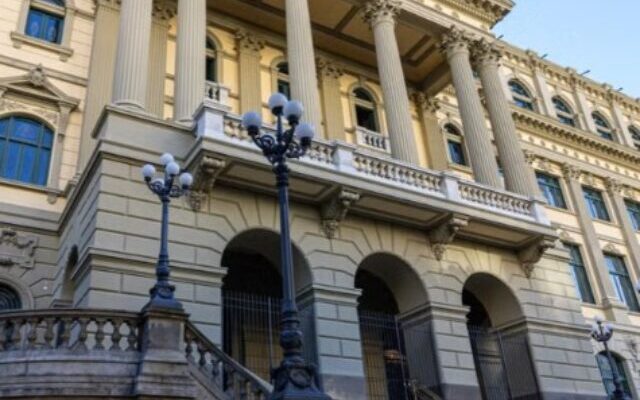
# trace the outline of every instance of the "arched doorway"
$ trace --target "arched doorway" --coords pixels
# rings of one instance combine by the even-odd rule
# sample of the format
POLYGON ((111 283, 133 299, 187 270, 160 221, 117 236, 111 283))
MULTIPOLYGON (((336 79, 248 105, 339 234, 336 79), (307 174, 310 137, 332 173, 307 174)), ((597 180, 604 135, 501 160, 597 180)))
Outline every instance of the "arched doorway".
POLYGON ((387 254, 375 254, 366 258, 360 265, 355 278, 355 287, 362 291, 358 304, 358 314, 368 399, 379 400, 408 400, 418 398, 416 393, 427 393, 438 384, 437 369, 430 320, 424 316, 424 307, 427 303, 427 296, 419 276, 405 263, 397 257, 387 254))
MULTIPOLYGON (((228 270, 223 282, 222 290, 223 336, 223 349, 229 355, 266 381, 270 381, 270 371, 279 365, 282 358, 279 342, 280 328, 280 308, 282 296, 282 287, 280 271, 280 243, 278 234, 267 230, 256 229, 242 233, 234 238, 227 246, 224 251, 221 264, 228 270)), ((316 362, 315 339, 312 303, 300 308, 301 327, 305 336, 304 356, 311 362, 316 362)), ((298 291, 308 286, 311 282, 311 274, 302 254, 294 245, 293 252, 294 272, 296 287, 298 291)))
POLYGON ((14 289, 7 285, 0 283, 0 311, 18 310, 22 308, 22 302, 18 293, 14 289))
POLYGON ((467 318, 467 326, 478 380, 484 400, 509 400, 513 399, 532 400, 540 398, 526 331, 522 318, 522 312, 518 301, 508 287, 498 279, 488 274, 480 273, 471 276, 464 285, 462 297, 463 304, 469 307, 467 318))

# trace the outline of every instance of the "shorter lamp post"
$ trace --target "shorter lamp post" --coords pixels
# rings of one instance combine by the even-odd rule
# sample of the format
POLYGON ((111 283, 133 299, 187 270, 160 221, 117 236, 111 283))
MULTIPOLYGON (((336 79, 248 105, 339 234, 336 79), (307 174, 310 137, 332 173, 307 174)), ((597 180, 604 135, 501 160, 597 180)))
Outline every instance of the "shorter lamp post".
POLYGON ((180 167, 175 161, 171 154, 166 153, 161 156, 161 162, 164 166, 164 176, 156 178, 156 168, 149 163, 142 168, 142 175, 149 189, 158 196, 162 204, 161 234, 159 255, 156 267, 156 283, 150 291, 150 301, 145 308, 164 308, 182 310, 182 304, 174 298, 175 286, 169 283, 170 271, 168 249, 169 206, 171 198, 178 198, 188 192, 193 182, 193 176, 186 172, 180 173, 180 167), (178 184, 174 183, 178 176, 178 184))
POLYGON ((602 343, 604 347, 606 356, 608 360, 611 369, 614 386, 615 387, 612 396, 612 398, 616 400, 632 400, 624 391, 622 385, 622 380, 617 369, 617 366, 609 349, 608 342, 612 337, 613 333, 613 329, 612 325, 608 323, 604 323, 601 317, 597 316, 591 330, 591 337, 595 340, 602 343))
POLYGON ((283 283, 283 291, 280 344, 283 350, 283 359, 279 367, 272 371, 272 379, 274 383, 274 390, 270 397, 271 400, 310 400, 315 399, 330 400, 329 396, 322 392, 315 367, 306 363, 302 355, 303 340, 295 297, 291 243, 289 229, 289 202, 288 198, 289 170, 286 159, 296 159, 302 157, 310 146, 315 131, 311 125, 299 122, 304 107, 297 101, 288 101, 284 95, 277 93, 269 98, 269 108, 276 117, 276 134, 261 132, 262 122, 260 115, 254 112, 247 113, 243 116, 242 125, 270 163, 275 176, 279 202, 280 222, 281 267, 283 283), (287 120, 290 127, 285 130, 283 126, 283 116, 287 120))

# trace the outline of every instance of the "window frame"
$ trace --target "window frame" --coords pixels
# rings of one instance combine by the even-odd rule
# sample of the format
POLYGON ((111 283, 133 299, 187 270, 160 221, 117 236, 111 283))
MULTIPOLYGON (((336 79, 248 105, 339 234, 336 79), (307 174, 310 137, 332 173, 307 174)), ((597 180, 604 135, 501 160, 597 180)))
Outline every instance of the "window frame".
POLYGON ((628 130, 633 144, 637 150, 640 150, 640 130, 637 126, 632 124, 628 126, 628 130))
POLYGON ((598 136, 603 139, 615 142, 616 138, 614 130, 611 125, 609 121, 602 113, 598 111, 591 112, 591 117, 594 123, 598 136))
POLYGON ((289 68, 287 60, 281 60, 274 65, 275 77, 275 92, 281 93, 285 95, 289 100, 291 93, 290 79, 289 72, 289 68), (281 85, 287 87, 286 93, 280 91, 281 85), (281 67, 286 64, 286 72, 283 72, 281 67))
MULTIPOLYGON (((608 397, 612 396, 615 385, 613 381, 613 376, 612 372, 613 369, 605 352, 603 351, 596 354, 596 360, 601 376, 602 382, 608 397), (610 371, 611 376, 604 377, 603 364, 605 362, 610 371)), ((623 391, 629 396, 633 396, 631 388, 629 384, 629 380, 625 366, 625 362, 623 358, 619 356, 615 353, 611 351, 611 355, 614 360, 616 370, 619 376, 622 380, 623 391)))
POLYGON ((458 125, 450 121, 448 121, 443 124, 441 128, 444 134, 448 160, 450 164, 452 164, 458 167, 469 167, 469 162, 464 135, 462 131, 458 125), (455 161, 452 155, 450 143, 460 146, 460 154, 462 158, 462 162, 455 161), (448 129, 449 126, 453 129, 448 129))
POLYGON ((373 93, 368 89, 362 86, 356 86, 351 89, 350 93, 352 101, 352 109, 354 125, 356 129, 363 129, 367 131, 382 134, 380 120, 378 113, 378 103, 373 93), (370 112, 373 119, 374 127, 369 127, 358 124, 358 108, 360 108, 370 112), (363 91, 370 100, 360 98, 356 93, 357 91, 363 91))
POLYGON ((633 228, 636 232, 640 232, 640 203, 630 199, 624 199, 625 207, 633 228))
POLYGON ((612 221, 607 204, 603 191, 597 189, 592 187, 583 185, 582 188, 583 196, 587 209, 592 220, 608 222, 612 221), (592 207, 592 205, 597 205, 598 203, 602 203, 602 208, 598 209, 598 207, 592 207), (592 203, 588 200, 591 199, 597 203, 592 203), (591 195, 593 194, 597 194, 597 196, 591 195))
POLYGON ((570 255, 569 265, 573 281, 582 302, 589 304, 596 304, 594 294, 587 269, 582 254, 581 246, 575 243, 567 242, 561 242, 570 255), (583 281, 585 285, 584 286, 579 283, 583 281), (575 254, 578 257, 574 257, 575 254), (580 277, 577 275, 583 275, 580 277))
POLYGON ((560 96, 557 95, 552 97, 552 103, 554 107, 556 118, 563 124, 573 127, 577 127, 576 115, 569 103, 560 96), (562 109, 563 107, 567 110, 562 109))
MULTIPOLYGON (((536 179, 540 191, 547 201, 547 205, 551 207, 564 210, 568 210, 568 204, 565 198, 564 192, 561 181, 558 177, 552 175, 541 171, 535 171, 536 179), (559 197, 561 205, 557 204, 555 200, 551 201, 548 196, 547 198, 547 193, 553 195, 554 190, 559 197), (542 177, 550 180, 556 185, 549 184, 548 181, 543 184, 541 182, 542 177), (549 188, 549 191, 543 189, 545 188, 549 188)), ((552 196, 553 199, 556 199, 556 196, 552 196)))
POLYGON ((535 99, 528 87, 519 80, 514 78, 508 80, 507 85, 511 94, 512 100, 517 107, 527 110, 535 112, 537 110, 536 103, 535 99), (514 89, 514 85, 515 86, 519 87, 524 94, 518 92, 520 91, 514 89))
MULTIPOLYGON (((610 253, 603 253, 607 270, 617 297, 622 303, 626 305, 629 310, 633 312, 640 312, 640 303, 636 294, 636 291, 627 265, 623 256, 618 254, 610 253), (618 261, 619 268, 612 267, 611 261, 618 261), (631 299, 627 298, 625 292, 630 292, 631 296, 631 299), (620 269, 624 272, 619 272, 620 269)), ((614 266, 617 263, 613 263, 614 266)))

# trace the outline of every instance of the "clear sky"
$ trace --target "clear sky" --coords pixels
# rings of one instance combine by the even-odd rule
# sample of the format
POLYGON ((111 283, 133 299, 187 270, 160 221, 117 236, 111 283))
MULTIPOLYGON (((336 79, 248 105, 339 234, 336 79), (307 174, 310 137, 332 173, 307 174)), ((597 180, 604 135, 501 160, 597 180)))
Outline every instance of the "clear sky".
POLYGON ((640 96, 640 0, 516 0, 516 5, 510 14, 494 28, 495 35, 504 35, 503 39, 524 49, 532 49, 540 55, 548 53, 548 59, 563 66, 571 66, 580 72, 592 70, 587 76, 597 81, 609 83, 615 88, 623 87, 623 92, 635 98, 640 96))

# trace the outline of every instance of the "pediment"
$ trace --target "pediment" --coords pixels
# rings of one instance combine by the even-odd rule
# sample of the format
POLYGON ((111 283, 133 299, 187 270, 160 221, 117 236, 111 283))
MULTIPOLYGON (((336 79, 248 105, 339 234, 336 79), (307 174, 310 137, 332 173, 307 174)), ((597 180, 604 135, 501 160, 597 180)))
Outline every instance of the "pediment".
POLYGON ((67 95, 53 84, 50 82, 42 65, 38 65, 30 70, 27 74, 11 77, 0 78, 0 97, 9 92, 24 96, 35 97, 42 100, 68 106, 72 109, 78 105, 79 100, 67 95))

